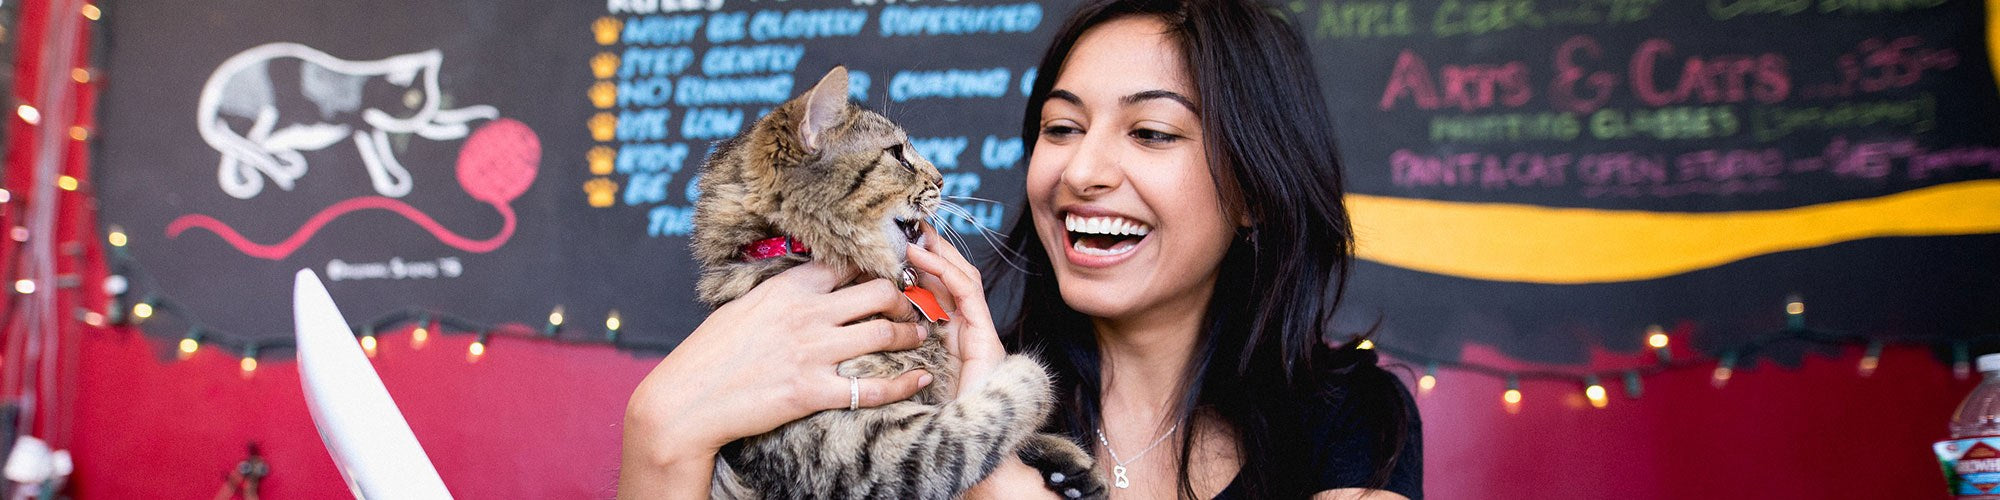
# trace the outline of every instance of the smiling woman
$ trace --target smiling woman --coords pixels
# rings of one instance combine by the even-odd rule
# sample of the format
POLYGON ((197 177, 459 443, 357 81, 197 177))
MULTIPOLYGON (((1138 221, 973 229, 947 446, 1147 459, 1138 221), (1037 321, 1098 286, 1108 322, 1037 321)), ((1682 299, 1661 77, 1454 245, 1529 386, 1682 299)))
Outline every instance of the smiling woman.
MULTIPOLYGON (((1059 405, 1051 430, 1093 447, 1114 498, 1421 498, 1421 441, 1416 409, 1404 387, 1355 342, 1333 348, 1329 319, 1340 300, 1352 246, 1330 120, 1304 44, 1293 27, 1256 0, 1102 0, 1085 3, 1062 28, 1038 70, 1022 131, 1029 150, 1026 193, 1029 210, 1009 233, 1009 248, 1027 258, 1024 270, 1001 266, 988 289, 1020 298, 1021 311, 1002 333, 1016 351, 1041 352, 1056 376, 1059 405)), ((1000 498, 1018 495, 1017 477, 1004 468, 981 491, 1000 498)))

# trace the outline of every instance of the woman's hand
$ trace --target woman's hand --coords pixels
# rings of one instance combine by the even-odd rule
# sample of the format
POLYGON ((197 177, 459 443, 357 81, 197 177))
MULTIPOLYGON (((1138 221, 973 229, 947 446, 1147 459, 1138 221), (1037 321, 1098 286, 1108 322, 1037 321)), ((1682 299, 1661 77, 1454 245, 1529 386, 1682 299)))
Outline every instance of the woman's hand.
MULTIPOLYGON (((836 364, 862 354, 918 348, 926 332, 912 323, 915 311, 892 282, 878 279, 835 290, 852 278, 813 261, 774 276, 741 297, 718 308, 639 384, 628 404, 624 430, 620 496, 624 498, 706 498, 715 453, 730 441, 763 433, 821 410, 849 407, 851 380, 836 375, 836 364), (848 324, 875 315, 903 320, 876 319, 848 324)), ((933 379, 928 373, 913 370, 893 379, 859 379, 859 406, 870 407, 907 399, 933 379)))
POLYGON ((938 299, 951 318, 945 325, 946 344, 950 352, 960 359, 960 373, 955 394, 963 395, 980 386, 985 378, 1007 355, 999 337, 986 302, 979 270, 965 259, 956 248, 937 234, 931 225, 923 223, 924 243, 921 247, 911 246, 908 251, 908 262, 924 274, 919 280, 926 289, 945 291, 938 299))
MULTIPOLYGON (((908 259, 912 266, 928 274, 919 278, 926 289, 946 291, 939 298, 940 304, 950 313, 951 319, 945 324, 946 344, 951 352, 961 360, 960 375, 956 394, 962 396, 980 387, 986 377, 1007 355, 999 337, 986 302, 982 282, 977 267, 969 263, 956 248, 939 235, 926 222, 924 244, 921 248, 913 246, 908 250, 908 259)), ((1009 455, 987 478, 965 493, 964 499, 1058 498, 1042 481, 1038 471, 1009 455)))

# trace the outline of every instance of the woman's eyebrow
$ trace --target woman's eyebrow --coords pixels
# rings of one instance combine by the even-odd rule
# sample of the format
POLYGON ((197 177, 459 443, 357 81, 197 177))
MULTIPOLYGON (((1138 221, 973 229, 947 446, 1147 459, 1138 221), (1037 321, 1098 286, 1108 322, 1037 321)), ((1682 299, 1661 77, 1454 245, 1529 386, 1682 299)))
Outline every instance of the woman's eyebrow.
POLYGON ((1047 97, 1051 99, 1057 99, 1069 102, 1082 108, 1083 104, 1081 98, 1066 90, 1058 89, 1054 89, 1048 92, 1047 97))
POLYGON ((1155 99, 1168 99, 1179 103, 1199 116, 1199 108, 1188 97, 1172 91, 1155 89, 1143 91, 1128 95, 1120 99, 1121 104, 1129 106, 1145 101, 1155 99))

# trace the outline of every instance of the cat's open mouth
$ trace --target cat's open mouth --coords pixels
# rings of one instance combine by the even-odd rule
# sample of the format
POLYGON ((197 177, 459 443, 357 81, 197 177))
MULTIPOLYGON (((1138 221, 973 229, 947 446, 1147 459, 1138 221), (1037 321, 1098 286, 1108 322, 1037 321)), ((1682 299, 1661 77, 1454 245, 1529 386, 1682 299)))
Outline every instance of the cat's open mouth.
POLYGON ((896 218, 894 223, 898 229, 902 232, 905 237, 907 242, 914 244, 919 243, 922 236, 922 231, 918 220, 914 219, 910 219, 896 218))

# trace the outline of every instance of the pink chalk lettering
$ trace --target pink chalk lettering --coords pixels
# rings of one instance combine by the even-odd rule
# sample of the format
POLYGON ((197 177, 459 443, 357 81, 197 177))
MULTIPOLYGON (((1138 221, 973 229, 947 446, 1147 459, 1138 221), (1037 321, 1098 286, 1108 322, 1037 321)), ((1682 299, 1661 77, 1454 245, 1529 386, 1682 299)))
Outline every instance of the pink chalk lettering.
POLYGON ((1617 75, 1606 72, 1587 72, 1577 64, 1578 53, 1591 59, 1602 59, 1603 51, 1594 38, 1584 35, 1577 35, 1566 40, 1557 50, 1555 57, 1556 76, 1551 83, 1550 94, 1551 100, 1557 110, 1581 113, 1590 113, 1604 106, 1611 96, 1612 89, 1619 84, 1617 75), (1579 81, 1589 90, 1588 95, 1578 94, 1579 81))

